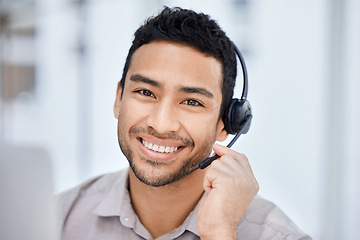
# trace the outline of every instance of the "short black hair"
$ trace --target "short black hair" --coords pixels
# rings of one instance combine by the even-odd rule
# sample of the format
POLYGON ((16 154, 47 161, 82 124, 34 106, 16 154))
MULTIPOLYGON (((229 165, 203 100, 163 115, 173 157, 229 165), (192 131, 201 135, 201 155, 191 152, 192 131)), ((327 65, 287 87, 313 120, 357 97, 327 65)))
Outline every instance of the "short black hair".
POLYGON ((197 13, 192 10, 184 9, 177 7, 173 8, 165 7, 158 15, 151 17, 135 32, 133 41, 128 53, 120 82, 120 86, 124 89, 126 75, 131 62, 131 58, 134 52, 143 45, 155 40, 162 40, 180 43, 191 46, 208 56, 213 56, 221 62, 223 79, 222 84, 222 101, 219 118, 220 119, 229 105, 233 95, 235 85, 235 81, 237 72, 235 50, 233 44, 216 22, 207 15, 202 13, 197 13))

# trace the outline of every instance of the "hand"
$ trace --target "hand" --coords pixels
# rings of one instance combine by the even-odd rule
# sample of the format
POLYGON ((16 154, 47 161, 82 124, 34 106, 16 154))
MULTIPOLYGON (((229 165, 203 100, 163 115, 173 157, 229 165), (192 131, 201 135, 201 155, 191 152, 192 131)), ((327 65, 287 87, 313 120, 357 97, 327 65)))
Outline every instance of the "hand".
POLYGON ((206 192, 200 203, 198 211, 198 229, 202 239, 236 239, 236 232, 238 223, 258 192, 259 188, 258 184, 254 176, 250 165, 246 156, 228 148, 214 143, 213 149, 215 153, 219 155, 219 159, 214 161, 207 169, 205 174, 203 186, 206 192))

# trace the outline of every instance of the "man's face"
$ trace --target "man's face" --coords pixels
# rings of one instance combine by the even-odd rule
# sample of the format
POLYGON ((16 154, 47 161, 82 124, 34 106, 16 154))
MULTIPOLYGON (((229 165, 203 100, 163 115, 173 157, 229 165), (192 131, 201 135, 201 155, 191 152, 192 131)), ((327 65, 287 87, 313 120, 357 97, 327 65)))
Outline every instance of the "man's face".
POLYGON ((118 120, 118 135, 120 147, 127 158, 133 171, 139 180, 151 186, 163 186, 176 181, 196 170, 199 163, 210 155, 212 145, 215 140, 223 141, 227 135, 222 122, 218 120, 222 98, 221 88, 222 74, 222 67, 220 62, 213 57, 208 56, 191 47, 176 43, 164 41, 154 41, 141 47, 134 52, 126 77, 124 89, 118 88, 114 110, 115 116, 118 120))

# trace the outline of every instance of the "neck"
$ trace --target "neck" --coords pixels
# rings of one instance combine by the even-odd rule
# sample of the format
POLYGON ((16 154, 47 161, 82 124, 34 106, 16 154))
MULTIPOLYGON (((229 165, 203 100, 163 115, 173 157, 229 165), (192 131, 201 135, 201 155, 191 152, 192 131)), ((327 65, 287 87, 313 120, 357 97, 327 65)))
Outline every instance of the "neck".
POLYGON ((202 195, 204 191, 202 186, 203 182, 204 171, 197 170, 185 177, 171 184, 161 187, 151 187, 139 181, 131 169, 129 170, 129 180, 130 192, 133 208, 144 226, 150 233, 154 239, 180 226, 185 220, 189 214, 195 207, 202 195))

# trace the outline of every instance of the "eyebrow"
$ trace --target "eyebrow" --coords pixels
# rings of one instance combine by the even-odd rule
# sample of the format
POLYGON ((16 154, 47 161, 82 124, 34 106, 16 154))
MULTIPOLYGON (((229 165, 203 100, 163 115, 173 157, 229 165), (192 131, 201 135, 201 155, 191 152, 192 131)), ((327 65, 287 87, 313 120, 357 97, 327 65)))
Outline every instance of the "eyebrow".
POLYGON ((214 98, 214 97, 213 93, 212 93, 206 89, 205 88, 197 87, 189 87, 181 86, 179 89, 180 92, 189 93, 194 93, 203 95, 209 98, 214 98))
POLYGON ((135 74, 130 76, 130 80, 131 80, 135 82, 142 82, 153 86, 158 88, 162 88, 162 84, 161 84, 158 82, 142 75, 138 74, 135 74))

